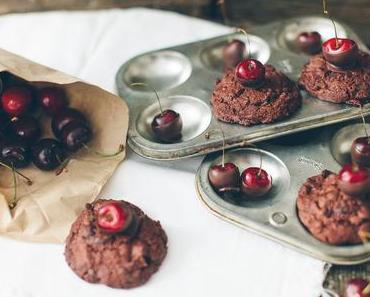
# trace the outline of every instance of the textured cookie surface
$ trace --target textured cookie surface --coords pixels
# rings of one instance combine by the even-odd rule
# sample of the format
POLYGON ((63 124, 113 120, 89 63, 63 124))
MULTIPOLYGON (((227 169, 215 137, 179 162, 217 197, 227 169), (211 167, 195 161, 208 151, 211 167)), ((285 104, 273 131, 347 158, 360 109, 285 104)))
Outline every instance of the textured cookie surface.
POLYGON ((344 103, 356 105, 360 103, 364 103, 370 99, 370 56, 367 54, 362 52, 360 55, 360 61, 357 67, 351 70, 341 71, 334 71, 329 67, 321 54, 312 57, 309 63, 304 66, 299 79, 299 85, 314 97, 326 101, 337 103, 344 103))
POLYGON ((321 241, 335 245, 362 243, 359 234, 360 227, 370 222, 370 197, 365 197, 362 199, 346 195, 338 187, 338 176, 328 171, 324 171, 321 175, 314 176, 308 179, 302 186, 298 194, 297 205, 298 215, 300 220, 313 236, 321 241))
POLYGON ((129 288, 136 287, 145 283, 159 268, 167 253, 167 237, 159 222, 154 221, 147 216, 137 207, 127 202, 122 202, 135 213, 139 220, 140 224, 139 228, 135 236, 131 238, 123 235, 110 235, 106 234, 97 228, 95 219, 97 210, 101 204, 110 200, 98 200, 93 204, 88 204, 74 223, 66 242, 65 253, 65 257, 68 264, 75 273, 87 282, 96 283, 100 283, 117 288, 129 288))
POLYGON ((211 102, 214 114, 216 118, 222 121, 232 123, 236 123, 247 126, 263 123, 270 123, 280 120, 289 116, 299 109, 302 103, 302 99, 298 87, 283 74, 279 72, 270 65, 265 65, 266 73, 266 78, 264 83, 261 87, 255 88, 243 87, 236 79, 233 70, 227 71, 222 79, 216 85, 212 95, 211 102))

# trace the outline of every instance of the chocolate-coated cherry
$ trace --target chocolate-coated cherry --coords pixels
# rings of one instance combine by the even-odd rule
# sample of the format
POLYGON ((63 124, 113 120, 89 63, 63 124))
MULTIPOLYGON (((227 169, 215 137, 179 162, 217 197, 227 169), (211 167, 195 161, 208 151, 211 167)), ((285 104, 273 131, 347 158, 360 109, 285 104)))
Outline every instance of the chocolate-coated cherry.
POLYGON ((238 192, 240 184, 240 173, 238 167, 233 163, 229 162, 222 164, 218 165, 214 165, 209 169, 208 174, 208 178, 211 184, 216 191, 220 193, 233 192, 238 192))
POLYGON ((272 178, 264 169, 256 167, 249 167, 242 172, 241 179, 241 191, 249 198, 261 197, 267 193, 271 189, 272 185, 272 178))
POLYGON ((235 68, 239 62, 240 63, 243 59, 245 54, 246 48, 246 47, 245 43, 240 40, 236 39, 234 39, 226 44, 223 48, 222 52, 223 56, 224 63, 226 68, 231 69, 235 68))
POLYGON ((237 79, 243 86, 250 87, 259 87, 264 82, 265 76, 265 68, 263 64, 257 60, 253 59, 246 59, 244 60, 238 64, 235 70, 235 75, 237 79))
POLYGON ((67 107, 67 102, 65 93, 63 89, 55 87, 45 87, 47 88, 40 89, 38 92, 37 96, 37 100, 39 104, 46 113, 50 115, 55 115, 59 113, 64 109, 67 107))
POLYGON ((15 140, 28 144, 33 143, 39 139, 41 135, 41 129, 38 121, 34 118, 30 116, 23 116, 18 118, 17 118, 12 121, 9 127, 15 140))
POLYGON ((68 125, 73 122, 87 125, 87 121, 85 116, 78 110, 73 108, 67 108, 60 112, 52 118, 52 122, 51 124, 54 135, 58 138, 62 137, 61 136, 62 130, 68 125))
POLYGON ((345 193, 349 195, 358 196, 363 195, 369 192, 370 182, 370 176, 369 172, 366 168, 353 164, 346 164, 341 170, 338 175, 338 185, 341 190, 345 193))
POLYGON ((0 160, 7 165, 16 168, 23 168, 27 166, 30 162, 30 154, 29 150, 27 146, 21 143, 11 141, 7 141, 0 144, 0 160))
POLYGON ((61 136, 60 138, 62 143, 67 150, 73 152, 75 152, 87 144, 92 138, 92 132, 88 125, 82 123, 76 122, 71 122, 71 123, 64 127, 62 131, 61 136))
POLYGON ((331 38, 323 43, 322 48, 323 55, 326 61, 331 64, 337 67, 342 68, 347 68, 352 66, 357 63, 359 50, 356 42, 350 39, 344 38, 331 38))
POLYGON ((54 139, 49 138, 45 138, 40 140, 40 141, 31 147, 31 154, 32 160, 36 167, 42 170, 47 171, 55 169, 62 164, 66 157, 66 153, 62 146, 60 142, 54 139))
POLYGON ((370 297, 370 282, 364 279, 358 278, 354 278, 356 279, 351 279, 347 284, 345 290, 345 296, 343 297, 370 297))
POLYGON ((320 33, 319 33, 315 31, 311 32, 303 32, 298 35, 296 39, 296 44, 299 49, 304 53, 308 54, 309 55, 313 55, 318 53, 322 50, 321 49, 322 42, 320 33))
POLYGON ((129 208, 125 207, 121 202, 117 201, 118 202, 107 202, 102 205, 97 211, 97 215, 96 219, 98 228, 106 233, 111 234, 124 234, 131 233, 133 225, 136 224, 136 220, 135 215, 129 208))
POLYGON ((351 153, 352 161, 357 164, 361 166, 368 167, 370 166, 370 138, 366 136, 364 137, 360 137, 355 139, 352 144, 351 149, 351 153))
POLYGON ((182 120, 180 114, 179 114, 173 110, 168 109, 155 116, 151 124, 152 129, 156 137, 161 141, 167 143, 171 143, 179 140, 182 136, 182 120))
POLYGON ((32 104, 33 99, 33 95, 31 90, 24 86, 14 86, 9 88, 4 91, 1 97, 2 106, 4 110, 8 114, 13 117, 17 117, 22 115, 28 111, 32 104))

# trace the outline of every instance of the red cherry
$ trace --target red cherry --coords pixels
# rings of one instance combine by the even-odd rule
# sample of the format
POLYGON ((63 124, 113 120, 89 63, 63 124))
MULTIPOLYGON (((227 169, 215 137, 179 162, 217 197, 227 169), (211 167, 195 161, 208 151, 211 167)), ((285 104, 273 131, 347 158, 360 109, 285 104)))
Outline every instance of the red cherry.
POLYGON ((359 165, 366 167, 370 166, 370 139, 367 137, 360 137, 358 138, 357 138, 353 141, 351 149, 351 153, 352 161, 359 165))
POLYGON ((249 167, 242 172, 241 178, 242 184, 241 189, 244 194, 249 197, 259 197, 264 195, 271 189, 272 185, 272 177, 264 170, 260 168, 256 167, 249 167))
POLYGON ((180 139, 182 135, 181 133, 182 129, 182 120, 179 113, 169 109, 155 116, 151 124, 152 129, 157 138, 161 141, 167 143, 171 143, 176 141, 180 139))
POLYGON ((256 87, 260 86, 263 82, 265 78, 265 68, 263 64, 257 60, 253 59, 246 59, 244 60, 238 64, 235 70, 235 74, 237 79, 243 86, 252 87, 256 87))
POLYGON ((10 116, 17 117, 22 115, 28 110, 32 103, 32 94, 31 90, 25 87, 19 86, 15 86, 9 88, 3 92, 1 99, 3 108, 5 112, 7 112, 10 116))
POLYGON ((239 191, 240 175, 238 167, 233 163, 224 163, 224 166, 220 165, 214 165, 209 169, 208 173, 208 177, 211 184, 215 190, 221 193, 230 192, 235 192, 239 191))
POLYGON ((321 50, 321 46, 322 42, 320 33, 319 33, 315 31, 313 32, 303 32, 297 36, 296 43, 299 49, 303 52, 307 54, 312 55, 319 53, 321 50))
POLYGON ((37 99, 40 106, 50 115, 54 115, 58 113, 67 107, 66 95, 65 94, 64 90, 54 87, 47 87, 38 91, 38 94, 37 99))
POLYGON ((356 279, 352 279, 347 283, 345 291, 345 297, 370 297, 370 285, 369 281, 363 279, 357 278, 356 279))
POLYGON ((234 39, 226 44, 223 48, 223 58, 226 68, 232 69, 236 67, 238 63, 239 63, 243 60, 246 48, 246 47, 245 43, 237 39, 234 39))
POLYGON ((366 168, 355 165, 347 164, 342 169, 339 173, 338 178, 338 185, 341 190, 348 195, 352 195, 356 196, 360 195, 365 194, 369 191, 370 183, 370 177, 369 172, 366 168))
POLYGON ((123 207, 122 203, 118 202, 109 202, 104 204, 98 209, 97 214, 97 224, 101 230, 107 233, 119 233, 125 231, 129 227, 130 215, 129 211, 123 207))
POLYGON ((337 67, 344 68, 352 66, 357 62, 358 54, 358 47, 355 41, 345 38, 332 38, 323 43, 322 48, 323 55, 327 62, 337 67))

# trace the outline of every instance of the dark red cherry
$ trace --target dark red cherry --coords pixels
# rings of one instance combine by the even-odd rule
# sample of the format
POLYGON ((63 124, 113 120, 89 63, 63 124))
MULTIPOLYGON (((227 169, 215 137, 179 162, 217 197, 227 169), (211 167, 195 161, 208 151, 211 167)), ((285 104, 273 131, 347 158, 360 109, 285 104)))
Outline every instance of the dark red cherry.
POLYGON ((98 228, 106 233, 111 234, 124 234, 131 233, 132 226, 135 224, 136 219, 134 214, 129 208, 124 206, 122 202, 116 201, 118 202, 107 202, 102 205, 97 211, 97 217, 96 219, 98 228))
POLYGON ((367 280, 359 278, 354 278, 356 279, 351 279, 347 284, 345 290, 345 297, 370 297, 370 284, 367 280))
POLYGON ((17 117, 22 115, 28 111, 32 104, 33 99, 33 95, 31 90, 24 86, 14 86, 9 88, 4 91, 1 97, 2 104, 4 111, 13 117, 17 117))
POLYGON ((4 163, 10 166, 14 166, 16 168, 23 168, 27 166, 30 162, 30 154, 28 146, 24 145, 24 144, 8 140, 0 144, 0 160, 4 163))
POLYGON ((8 127, 11 122, 8 116, 4 111, 0 110, 0 139, 1 141, 1 136, 5 136, 6 132, 8 129, 8 127))
POLYGON ((214 165, 209 169, 208 174, 208 178, 211 184, 216 191, 221 193, 232 192, 238 192, 240 185, 240 173, 238 167, 233 163, 228 162, 223 165, 225 166, 219 165, 214 165))
POLYGON ((296 41, 297 46, 302 52, 307 54, 312 55, 319 53, 321 50, 322 42, 320 33, 319 33, 315 31, 313 32, 303 32, 297 36, 296 41))
POLYGON ((323 55, 325 60, 331 64, 340 68, 345 68, 350 67, 357 63, 359 52, 357 44, 353 40, 345 38, 331 38, 323 43, 322 48, 323 55))
POLYGON ((237 65, 239 63, 243 60, 245 54, 246 48, 246 47, 245 43, 237 39, 234 39, 226 44, 223 48, 222 52, 223 56, 224 63, 226 68, 230 69, 234 69, 237 65))
POLYGON ((92 138, 92 132, 88 125, 82 123, 76 122, 72 122, 65 127, 64 127, 61 134, 61 138, 60 138, 63 145, 68 151, 75 152, 81 148, 89 142, 92 138))
POLYGON ((366 168, 356 165, 347 164, 343 167, 339 173, 338 178, 338 185, 341 190, 345 193, 349 195, 357 196, 365 194, 369 192, 370 182, 370 177, 369 172, 366 168))
POLYGON ((13 120, 9 126, 12 135, 16 141, 22 142, 28 144, 34 143, 35 142, 40 138, 41 134, 41 130, 39 122, 34 118, 30 116, 23 116, 13 120))
POLYGON ((37 99, 39 104, 46 113, 52 116, 57 114, 67 107, 67 104, 66 95, 63 89, 55 87, 45 87, 47 88, 40 89, 38 92, 37 99))
POLYGON ((180 114, 172 110, 167 109, 161 113, 155 116, 151 124, 152 129, 156 137, 161 141, 165 143, 172 143, 178 141, 182 136, 182 120, 180 114))
POLYGON ((353 141, 351 149, 351 153, 352 161, 361 166, 365 167, 369 167, 370 165, 370 139, 367 137, 361 137, 357 138, 353 141))
POLYGON ((271 189, 272 185, 272 177, 264 170, 260 168, 256 167, 249 167, 242 172, 241 179, 241 189, 244 194, 249 198, 253 198, 262 196, 266 194, 271 189))
POLYGON ((244 60, 238 64, 235 70, 235 74, 237 79, 243 86, 250 87, 258 87, 264 82, 265 76, 265 68, 263 64, 257 60, 253 59, 246 59, 244 60))
POLYGON ((87 125, 87 120, 85 116, 79 110, 72 108, 66 108, 52 118, 52 122, 51 124, 54 135, 58 138, 60 138, 62 130, 68 125, 73 122, 75 122, 87 125))
POLYGON ((31 147, 31 154, 32 160, 36 167, 42 170, 46 171, 53 170, 60 166, 65 159, 66 153, 62 146, 60 142, 54 139, 49 138, 45 138, 40 140, 40 141, 31 147))

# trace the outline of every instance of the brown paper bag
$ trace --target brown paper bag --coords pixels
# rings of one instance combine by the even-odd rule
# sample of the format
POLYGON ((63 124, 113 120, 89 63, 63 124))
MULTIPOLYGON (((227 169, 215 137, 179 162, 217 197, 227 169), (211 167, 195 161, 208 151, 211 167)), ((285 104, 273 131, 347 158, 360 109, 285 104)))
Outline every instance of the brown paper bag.
MULTIPOLYGON (((30 61, 1 49, 0 50, 0 72, 6 71, 27 81, 34 86, 39 87, 52 84, 56 84, 66 91, 70 105, 82 111, 88 117, 94 135, 92 142, 88 144, 91 150, 83 149, 73 155, 65 170, 59 176, 54 172, 43 172, 32 165, 20 171, 32 179, 33 183, 30 187, 21 178, 17 178, 17 192, 18 203, 14 209, 9 209, 8 203, 13 197, 14 189, 11 171, 4 168, 0 168, 0 235, 26 241, 41 242, 63 242, 69 231, 70 226, 86 203, 93 201, 124 157, 124 152, 115 157, 103 158, 92 151, 97 150, 109 153, 117 151, 119 145, 125 143, 128 126, 128 108, 124 101, 118 97, 96 86, 91 85, 65 74, 30 61)), ((50 125, 50 118, 42 117, 43 136, 52 136, 50 125)))

